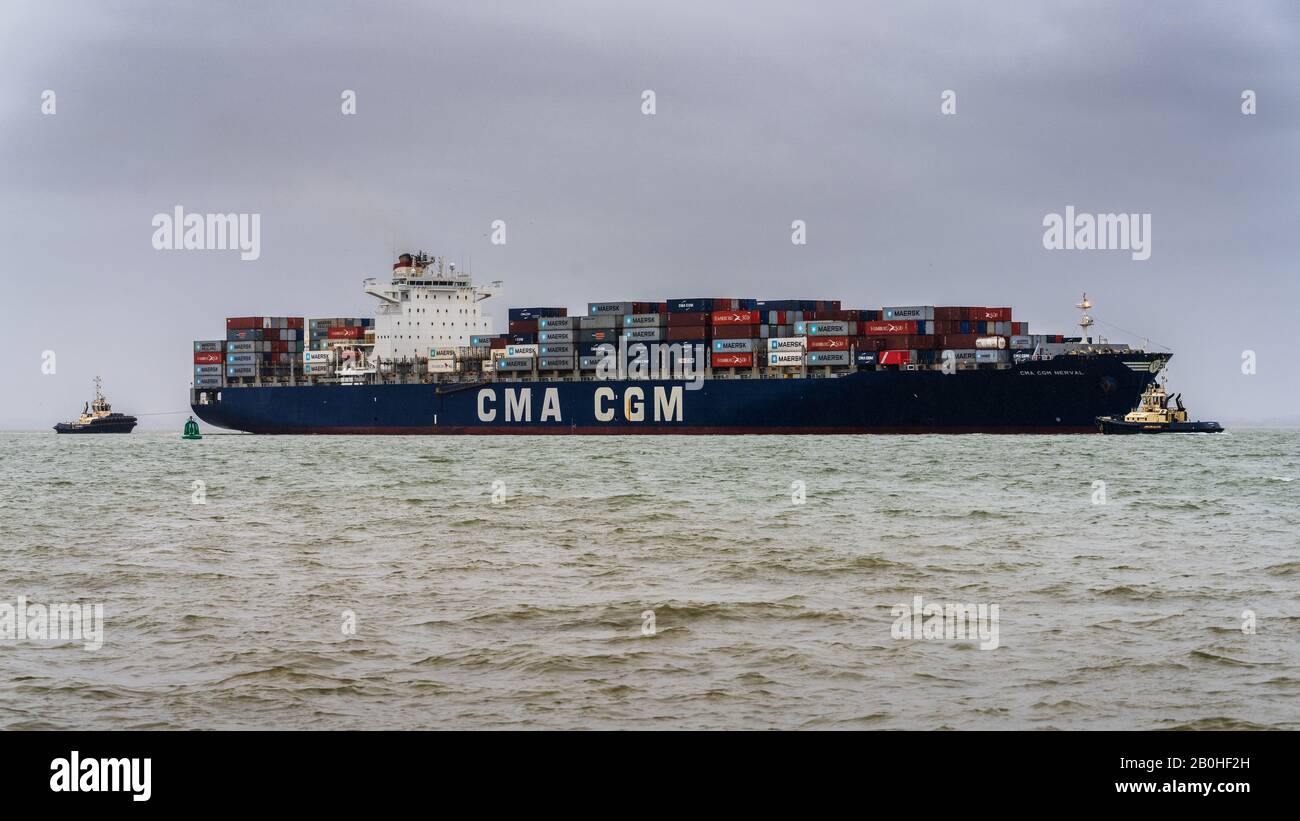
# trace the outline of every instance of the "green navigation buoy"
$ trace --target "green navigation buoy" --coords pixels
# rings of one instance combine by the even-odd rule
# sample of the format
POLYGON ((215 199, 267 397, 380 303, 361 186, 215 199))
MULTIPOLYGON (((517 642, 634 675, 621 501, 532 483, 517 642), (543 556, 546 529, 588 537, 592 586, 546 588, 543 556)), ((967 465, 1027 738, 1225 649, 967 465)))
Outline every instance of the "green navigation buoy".
POLYGON ((202 438, 197 422, 191 416, 185 424, 182 439, 187 440, 198 440, 202 438))

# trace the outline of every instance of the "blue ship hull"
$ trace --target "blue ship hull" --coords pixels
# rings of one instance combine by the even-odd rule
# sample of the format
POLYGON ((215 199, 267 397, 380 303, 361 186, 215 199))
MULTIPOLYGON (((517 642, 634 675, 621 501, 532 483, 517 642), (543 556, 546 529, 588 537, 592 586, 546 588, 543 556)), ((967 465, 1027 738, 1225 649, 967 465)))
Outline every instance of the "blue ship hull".
POLYGON ((681 381, 555 381, 501 380, 476 383, 263 386, 196 389, 191 394, 193 413, 210 425, 259 434, 800 434, 907 433, 1096 433, 1096 417, 1128 413, 1168 358, 1168 354, 1126 353, 1058 357, 1054 360, 1025 362, 1003 370, 939 371, 864 370, 834 378, 772 379, 707 379, 696 389, 681 381))

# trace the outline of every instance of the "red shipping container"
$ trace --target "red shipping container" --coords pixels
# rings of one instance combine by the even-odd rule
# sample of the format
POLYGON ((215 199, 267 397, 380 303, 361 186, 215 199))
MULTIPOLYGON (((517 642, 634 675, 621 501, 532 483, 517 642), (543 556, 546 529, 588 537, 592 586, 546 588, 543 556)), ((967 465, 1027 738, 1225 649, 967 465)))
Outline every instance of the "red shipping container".
POLYGON ((753 353, 713 353, 711 356, 711 363, 713 367, 752 367, 753 363, 753 353))
POLYGON ((899 365, 910 364, 912 361, 912 352, 909 350, 889 350, 881 353, 879 357, 879 364, 884 365, 899 365))
POLYGON ((263 317, 232 317, 226 319, 226 326, 228 330, 259 329, 262 327, 263 317))
POLYGON ((867 335, 907 335, 917 333, 917 321, 877 321, 863 323, 862 331, 867 335))
POLYGON ((289 328, 294 329, 300 329, 304 328, 304 317, 289 317, 289 328))
MULTIPOLYGON (((672 341, 686 341, 705 340, 707 327, 703 324, 671 327, 667 327, 667 340, 672 341)), ((675 315, 670 314, 670 317, 675 315)))
POLYGON ((538 331, 538 320, 533 319, 531 320, 512 320, 508 322, 508 329, 510 333, 515 334, 532 333, 538 331))
POLYGON ((967 319, 966 312, 971 310, 965 307, 949 306, 940 307, 936 306, 934 309, 934 320, 936 323, 943 322, 954 322, 967 319))
POLYGON ((330 327, 327 332, 327 338, 332 339, 358 339, 363 338, 365 329, 360 327, 330 327))
POLYGON ((714 311, 711 316, 713 325, 758 325, 760 320, 759 312, 755 310, 724 310, 722 311, 714 311))
POLYGON ((983 307, 973 309, 974 314, 971 318, 976 321, 1011 321, 1011 308, 1004 307, 998 308, 992 308, 983 307))
POLYGON ((835 309, 821 309, 813 311, 806 312, 804 317, 805 321, 811 320, 818 321, 854 321, 858 318, 850 311, 835 309))
POLYGON ((508 340, 503 338, 493 338, 489 340, 489 349, 502 349, 507 348, 508 340))
POLYGON ((847 351, 849 347, 849 338, 842 336, 809 336, 807 339, 807 350, 812 351, 847 351))
POLYGON ((978 334, 944 334, 939 337, 938 342, 939 346, 944 349, 974 349, 976 346, 975 342, 981 336, 978 334))
POLYGON ((877 351, 885 349, 887 337, 880 337, 860 336, 854 338, 854 343, 856 351, 877 351))
POLYGON ((760 334, 760 326, 756 325, 718 325, 712 327, 712 334, 713 338, 725 339, 740 339, 759 338, 760 334))
POLYGON ((711 316, 709 312, 674 312, 668 314, 667 323, 668 327, 677 326, 701 326, 709 324, 711 316))
POLYGON ((194 364, 220 364, 224 362, 224 355, 219 352, 199 352, 194 354, 194 364))

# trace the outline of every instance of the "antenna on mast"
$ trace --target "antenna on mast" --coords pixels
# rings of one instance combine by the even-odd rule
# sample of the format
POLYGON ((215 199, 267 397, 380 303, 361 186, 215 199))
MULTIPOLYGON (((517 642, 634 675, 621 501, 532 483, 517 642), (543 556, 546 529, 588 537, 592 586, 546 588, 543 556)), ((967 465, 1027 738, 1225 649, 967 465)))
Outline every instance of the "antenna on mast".
POLYGON ((1078 322, 1081 329, 1081 337, 1085 343, 1092 342, 1088 335, 1088 330, 1094 323, 1094 319, 1086 312, 1094 306, 1088 299, 1085 291, 1080 302, 1074 306, 1083 311, 1078 322))

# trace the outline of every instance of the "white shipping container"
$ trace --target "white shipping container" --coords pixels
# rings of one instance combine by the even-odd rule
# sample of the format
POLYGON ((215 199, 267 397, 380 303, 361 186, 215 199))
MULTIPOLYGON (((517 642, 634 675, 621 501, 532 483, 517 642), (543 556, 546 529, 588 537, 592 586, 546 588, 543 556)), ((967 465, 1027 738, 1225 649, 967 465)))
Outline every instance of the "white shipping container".
POLYGON ((456 358, 459 349, 453 347, 439 347, 430 349, 428 357, 432 359, 456 358))
POLYGON ((809 366, 835 366, 848 365, 852 362, 849 351, 821 351, 807 354, 807 361, 809 366))
POLYGON ((752 339, 714 339, 712 345, 712 351, 719 353, 748 353, 754 350, 756 340, 752 339))
POLYGON ((934 306, 894 306, 882 308, 882 320, 891 320, 934 321, 934 306))
POLYGON ((804 356, 802 352, 782 351, 768 353, 768 367, 798 367, 804 365, 804 356))
POLYGON ((532 370, 536 357, 503 357, 497 360, 494 364, 495 370, 500 372, 515 371, 527 371, 532 370))
POLYGON ((767 347, 769 351, 792 352, 797 352, 802 353, 806 348, 806 338, 801 336, 796 337, 787 337, 769 338, 767 347))
POLYGON ((980 350, 976 352, 976 361, 981 364, 988 363, 1003 363, 1008 361, 1008 352, 1004 350, 980 350))
POLYGON ((1011 336, 1009 346, 1012 350, 1032 350, 1035 346, 1034 341, 1028 336, 1011 336))
POLYGON ((973 349, 951 349, 941 351, 937 360, 938 364, 942 364, 950 352, 952 355, 952 360, 959 363, 976 361, 977 350, 973 349))
MULTIPOLYGON (((633 314, 633 306, 631 302, 613 302, 611 303, 589 303, 588 316, 594 316, 607 315, 611 316, 616 315, 633 314)), ((604 327, 602 326, 584 326, 585 327, 604 327)))
POLYGON ((331 361, 333 352, 328 350, 308 350, 303 352, 303 359, 304 363, 328 363, 331 361))
POLYGON ((624 327, 655 327, 664 325, 666 322, 664 314, 653 313, 651 314, 638 314, 628 315, 624 317, 624 327))
POLYGON ((427 361, 427 373, 451 373, 457 370, 457 362, 451 358, 432 358, 427 361))
POLYGON ((625 330, 622 338, 632 341, 660 341, 662 337, 662 329, 658 327, 639 327, 625 330))
POLYGON ((834 320, 818 321, 795 322, 794 331, 797 335, 820 336, 844 336, 853 335, 856 329, 856 323, 834 320))
POLYGON ((999 336, 988 336, 976 338, 976 348, 986 350, 1005 349, 1007 344, 1006 338, 999 336))

